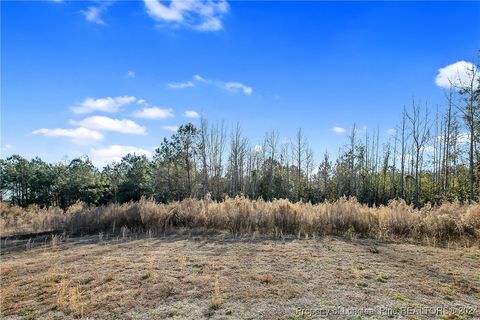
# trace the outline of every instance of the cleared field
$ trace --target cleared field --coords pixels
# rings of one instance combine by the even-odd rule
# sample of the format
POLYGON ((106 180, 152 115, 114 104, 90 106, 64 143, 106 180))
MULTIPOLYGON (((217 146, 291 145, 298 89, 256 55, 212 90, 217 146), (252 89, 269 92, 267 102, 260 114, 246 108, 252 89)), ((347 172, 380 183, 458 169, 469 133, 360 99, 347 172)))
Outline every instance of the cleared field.
POLYGON ((202 318, 223 319, 314 319, 329 311, 328 318, 349 319, 433 319, 467 319, 480 317, 480 251, 478 247, 462 248, 441 248, 354 238, 332 237, 276 240, 265 238, 235 238, 225 233, 197 234, 188 233, 156 237, 149 235, 127 235, 116 238, 100 235, 78 238, 58 238, 33 241, 2 241, 1 294, 2 319, 63 319, 68 318, 115 319, 198 319, 202 318), (426 307, 445 308, 434 316, 426 307), (356 310, 372 314, 345 315, 356 310), (407 315, 408 310, 427 314, 407 315))

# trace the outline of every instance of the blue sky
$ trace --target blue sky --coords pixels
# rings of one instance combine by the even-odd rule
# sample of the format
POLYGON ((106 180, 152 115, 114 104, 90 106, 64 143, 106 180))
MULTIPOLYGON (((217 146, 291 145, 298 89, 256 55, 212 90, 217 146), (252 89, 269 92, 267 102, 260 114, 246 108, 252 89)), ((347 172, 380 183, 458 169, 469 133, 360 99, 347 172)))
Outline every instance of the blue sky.
POLYGON ((389 138, 387 131, 398 124, 403 105, 411 103, 412 95, 429 102, 432 109, 444 104, 442 88, 438 81, 439 69, 463 61, 472 61, 480 47, 480 2, 240 2, 149 2, 120 1, 103 2, 63 1, 1 2, 1 148, 3 158, 15 153, 31 158, 38 155, 49 162, 88 154, 99 166, 129 151, 150 153, 177 126, 189 121, 198 124, 197 114, 203 116, 211 123, 224 120, 229 127, 239 123, 253 146, 260 142, 265 132, 275 129, 284 141, 293 136, 298 127, 302 127, 317 157, 326 149, 333 153, 346 142, 346 137, 353 124, 373 130, 378 127, 385 140, 389 138))

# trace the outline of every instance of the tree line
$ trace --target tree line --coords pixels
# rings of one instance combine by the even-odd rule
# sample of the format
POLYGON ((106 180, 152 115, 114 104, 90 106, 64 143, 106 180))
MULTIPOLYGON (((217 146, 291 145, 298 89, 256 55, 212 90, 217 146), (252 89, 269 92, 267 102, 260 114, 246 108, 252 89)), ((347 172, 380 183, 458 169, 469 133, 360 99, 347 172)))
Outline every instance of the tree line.
POLYGON ((30 161, 16 154, 0 161, 0 199, 24 207, 35 203, 43 207, 56 206, 65 208, 79 200, 95 205, 136 201, 143 196, 161 202, 177 201, 189 197, 203 197, 208 194, 217 201, 227 196, 243 195, 253 199, 261 198, 268 200, 279 198, 316 203, 335 200, 343 196, 355 196, 360 202, 372 205, 386 204, 390 199, 402 198, 418 207, 430 203, 458 200, 462 202, 478 201, 480 192, 480 152, 477 145, 480 140, 480 81, 478 65, 469 70, 469 80, 460 85, 452 83, 450 89, 445 92, 445 106, 434 109, 415 99, 403 111, 399 125, 391 133, 389 140, 381 143, 379 130, 369 132, 354 125, 345 144, 334 158, 327 151, 316 160, 305 134, 299 129, 291 141, 281 142, 277 131, 267 132, 261 144, 252 145, 238 125, 228 131, 224 123, 209 124, 202 118, 198 127, 190 123, 182 126, 169 138, 163 138, 151 161, 145 155, 127 154, 122 160, 99 169, 86 157, 74 159, 68 162, 48 163, 37 157, 30 161))

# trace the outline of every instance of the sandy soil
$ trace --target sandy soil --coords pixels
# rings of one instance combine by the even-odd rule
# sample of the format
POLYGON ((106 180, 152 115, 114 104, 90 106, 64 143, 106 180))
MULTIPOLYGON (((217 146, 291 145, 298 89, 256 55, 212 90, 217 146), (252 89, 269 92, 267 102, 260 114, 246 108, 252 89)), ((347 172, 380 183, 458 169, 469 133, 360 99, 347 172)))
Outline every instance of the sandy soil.
POLYGON ((179 234, 166 236, 135 235, 113 238, 101 235, 80 238, 42 239, 38 241, 2 241, 1 270, 1 305, 2 319, 67 319, 71 318, 100 319, 304 319, 480 319, 480 248, 438 248, 409 244, 389 243, 372 240, 328 237, 320 239, 267 239, 237 238, 224 234, 197 235, 179 234))

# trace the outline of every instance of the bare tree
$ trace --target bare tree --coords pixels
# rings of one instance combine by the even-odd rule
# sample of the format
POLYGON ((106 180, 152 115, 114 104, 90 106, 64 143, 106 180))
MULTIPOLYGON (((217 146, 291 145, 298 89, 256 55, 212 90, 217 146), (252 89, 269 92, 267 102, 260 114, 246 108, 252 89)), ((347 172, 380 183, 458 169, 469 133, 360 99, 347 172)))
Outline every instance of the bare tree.
POLYGON ((301 127, 299 128, 296 135, 294 143, 292 145, 292 154, 293 160, 296 165, 296 190, 297 200, 301 199, 303 195, 302 174, 302 169, 303 163, 305 159, 305 153, 307 149, 307 143, 306 139, 302 133, 301 127))
POLYGON ((267 186, 267 198, 272 198, 273 194, 273 187, 275 170, 275 166, 277 159, 278 134, 274 131, 270 131, 272 132, 265 134, 264 145, 264 151, 266 154, 266 158, 268 166, 266 174, 267 186))
POLYGON ((307 189, 310 188, 310 184, 312 175, 312 172, 314 168, 315 163, 314 162, 314 154, 312 148, 308 147, 307 148, 305 154, 305 177, 307 189))
POLYGON ((445 117, 445 131, 443 137, 444 146, 443 149, 444 154, 443 159, 443 193, 448 195, 450 182, 449 179, 450 171, 451 149, 452 127, 452 109, 454 101, 454 95, 455 91, 451 88, 445 93, 447 101, 447 109, 445 117))
POLYGON ((218 123, 210 128, 210 133, 208 137, 207 143, 208 157, 208 167, 210 171, 209 175, 211 183, 212 184, 209 190, 213 193, 213 197, 218 200, 221 196, 222 188, 223 164, 223 157, 225 152, 226 136, 226 130, 223 122, 219 125, 218 123))
POLYGON ((355 185, 356 187, 355 170, 355 156, 356 134, 356 126, 354 123, 351 133, 349 137, 350 143, 350 147, 347 154, 348 154, 349 170, 349 193, 350 195, 354 195, 355 185))
POLYGON ((407 117, 410 121, 411 127, 411 134, 413 141, 414 157, 414 161, 413 165, 415 177, 415 183, 414 204, 418 207, 420 203, 421 181, 421 161, 423 158, 424 149, 428 141, 429 137, 430 130, 430 126, 428 118, 428 108, 426 107, 422 115, 422 113, 420 104, 417 104, 413 99, 412 108, 412 114, 407 113, 407 117))
POLYGON ((203 117, 200 121, 200 128, 199 135, 200 133, 200 138, 198 149, 199 147, 199 153, 202 165, 202 183, 203 195, 207 194, 209 190, 209 172, 207 154, 207 146, 209 138, 208 133, 208 125, 206 120, 203 117))
POLYGON ((396 176, 396 169, 397 153, 397 149, 398 135, 397 130, 395 130, 393 140, 394 140, 393 155, 391 170, 391 174, 390 183, 391 183, 390 188, 390 197, 392 198, 396 198, 397 196, 396 181, 395 174, 396 176))
POLYGON ((290 195, 290 188, 289 190, 290 184, 290 149, 289 151, 290 144, 288 143, 283 143, 281 147, 280 158, 280 173, 281 179, 280 184, 281 182, 280 188, 279 186, 281 196, 284 197, 289 197, 290 195))
POLYGON ((229 165, 230 187, 230 194, 235 195, 240 192, 244 191, 243 185, 244 170, 245 158, 246 158, 248 142, 246 138, 242 136, 241 130, 238 124, 237 125, 231 134, 229 165))
POLYGON ((407 114, 404 105, 404 109, 402 115, 401 136, 401 158, 400 163, 401 161, 400 167, 401 165, 400 172, 400 194, 401 198, 405 198, 405 173, 406 147, 407 139, 406 126, 407 114))
POLYGON ((469 177, 469 202, 475 201, 475 193, 474 186, 475 182, 474 169, 474 159, 476 146, 475 131, 480 119, 480 92, 479 94, 480 80, 478 66, 474 64, 466 68, 468 79, 465 81, 459 81, 457 88, 463 103, 457 106, 462 114, 469 133, 469 151, 468 155, 469 167, 468 173, 469 177))

